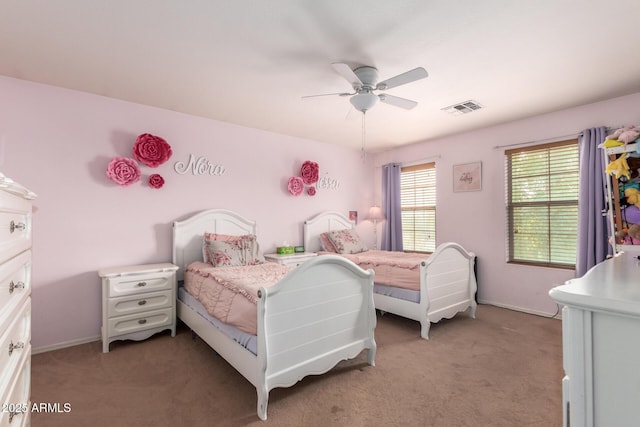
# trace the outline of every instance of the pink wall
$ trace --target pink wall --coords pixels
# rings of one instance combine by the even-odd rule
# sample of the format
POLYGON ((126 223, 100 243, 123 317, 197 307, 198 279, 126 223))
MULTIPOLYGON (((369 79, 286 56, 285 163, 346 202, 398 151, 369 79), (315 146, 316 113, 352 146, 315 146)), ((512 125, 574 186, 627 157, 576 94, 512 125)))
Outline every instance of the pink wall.
MULTIPOLYGON (((172 222, 208 208, 228 208, 258 221, 260 246, 266 253, 285 241, 291 244, 302 244, 302 221, 326 209, 341 211, 358 210, 362 219, 373 202, 372 167, 360 159, 359 151, 281 135, 69 90, 0 77, 0 171, 38 194, 34 204, 33 281, 33 347, 37 350, 96 338, 101 332, 101 288, 97 270, 112 266, 171 261, 172 222), (128 188, 118 187, 104 175, 107 164, 114 156, 130 156, 135 136, 146 132, 163 136, 173 147, 173 158, 156 169, 142 167, 143 177, 153 173, 162 173, 167 183, 157 191, 140 182, 128 188), (286 179, 297 172, 304 159, 320 163, 321 173, 340 182, 339 190, 319 190, 316 196, 292 197, 286 191, 286 179), (187 161, 190 155, 203 156, 226 169, 224 176, 177 174, 172 167, 176 161, 187 161)), ((363 233, 370 239, 368 225, 361 223, 363 233)))
MULTIPOLYGON (((548 296, 548 290, 574 276, 572 271, 511 265, 505 262, 504 151, 495 146, 550 139, 575 134, 588 127, 640 124, 638 94, 408 146, 373 155, 363 164, 357 151, 78 92, 0 77, 0 171, 39 194, 34 204, 33 285, 33 344, 36 351, 93 339, 100 335, 101 312, 99 268, 121 265, 171 261, 171 222, 207 208, 229 208, 259 222, 259 241, 266 252, 285 241, 294 245, 302 241, 302 221, 323 210, 358 210, 362 219, 371 204, 380 203, 380 165, 393 161, 411 163, 426 159, 437 161, 438 242, 457 241, 479 256, 480 301, 540 314, 554 314, 557 308, 548 296), (105 167, 113 156, 128 156, 136 136, 147 131, 163 137, 173 146, 173 158, 156 170, 143 167, 143 176, 156 171, 166 178, 165 188, 154 190, 141 183, 120 189, 105 176, 105 167), (307 159, 320 163, 322 173, 340 182, 339 190, 319 191, 315 197, 303 196, 295 198, 285 192, 285 180, 307 159), (477 193, 452 193, 452 165, 481 160, 484 187, 477 193), (203 156, 227 169, 222 177, 174 173, 173 162, 188 160, 189 155, 203 156)), ((372 240, 371 224, 362 220, 358 228, 365 239, 372 240)))
MULTIPOLYGON (((479 301, 538 314, 555 314, 557 307, 548 295, 548 290, 575 276, 573 271, 557 269, 531 267, 506 263, 506 246, 504 148, 495 148, 502 145, 550 140, 569 135, 575 136, 584 129, 599 126, 640 125, 640 93, 592 104, 444 138, 411 145, 378 154, 374 159, 377 180, 375 190, 380 191, 380 177, 379 166, 391 162, 411 163, 423 159, 435 160, 437 172, 437 243, 455 241, 477 254, 478 260, 479 301), (477 192, 453 193, 452 165, 482 161, 482 190, 477 192)), ((481 110, 471 114, 483 114, 481 110)), ((458 119, 465 120, 464 114, 458 119)))

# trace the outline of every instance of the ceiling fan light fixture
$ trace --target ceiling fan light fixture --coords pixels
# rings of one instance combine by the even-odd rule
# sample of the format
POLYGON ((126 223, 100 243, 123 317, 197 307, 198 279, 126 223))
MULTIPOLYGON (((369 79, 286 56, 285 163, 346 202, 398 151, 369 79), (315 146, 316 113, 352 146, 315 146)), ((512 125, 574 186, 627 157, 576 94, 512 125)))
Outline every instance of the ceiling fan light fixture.
POLYGON ((351 103, 354 107, 357 110, 364 113, 372 108, 376 104, 378 100, 378 96, 370 92, 362 92, 364 93, 359 93, 351 97, 350 100, 351 103))

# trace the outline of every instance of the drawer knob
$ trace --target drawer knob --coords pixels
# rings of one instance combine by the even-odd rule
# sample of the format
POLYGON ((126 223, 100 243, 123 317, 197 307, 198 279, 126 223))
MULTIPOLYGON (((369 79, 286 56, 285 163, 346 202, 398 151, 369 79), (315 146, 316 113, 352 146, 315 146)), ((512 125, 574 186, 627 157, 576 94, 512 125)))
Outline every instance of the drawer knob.
POLYGON ((9 345, 9 349, 8 353, 10 357, 11 356, 14 350, 19 350, 24 348, 24 343, 22 342, 18 342, 15 344, 12 342, 11 341, 9 345))
POLYGON ((9 293, 12 294, 15 289, 24 289, 25 285, 23 282, 14 283, 14 281, 11 281, 9 285, 9 293))
POLYGON ((145 300, 140 300, 139 302, 138 300, 138 305, 141 306, 145 305, 148 302, 145 300))
POLYGON ((147 320, 145 319, 141 319, 137 321, 139 322, 138 323, 142 325, 147 323, 147 320))
POLYGON ((15 230, 23 231, 26 229, 26 225, 23 223, 16 223, 12 220, 10 223, 10 233, 14 233, 15 230))
POLYGON ((143 287, 147 285, 147 283, 143 281, 142 282, 138 282, 137 285, 139 287, 143 287))

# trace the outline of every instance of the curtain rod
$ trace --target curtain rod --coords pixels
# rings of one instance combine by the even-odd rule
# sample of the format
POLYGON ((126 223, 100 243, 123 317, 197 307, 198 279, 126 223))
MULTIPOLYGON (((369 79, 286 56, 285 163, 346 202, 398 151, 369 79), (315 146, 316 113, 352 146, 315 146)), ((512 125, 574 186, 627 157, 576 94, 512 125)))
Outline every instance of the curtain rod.
MULTIPOLYGON (((530 141, 526 142, 509 144, 495 146, 492 148, 496 149, 512 147, 526 145, 531 145, 544 143, 551 142, 561 141, 570 138, 575 138, 583 136, 583 132, 576 133, 562 136, 555 137, 539 140, 530 141)), ((614 127, 608 126, 606 129, 607 133, 620 128, 625 126, 618 126, 614 127)))
POLYGON ((397 163, 402 165, 403 166, 412 166, 437 160, 441 158, 443 156, 439 155, 436 155, 428 157, 417 160, 412 160, 412 161, 408 163, 397 161, 391 161, 387 162, 383 165, 376 165, 375 168, 380 168, 385 165, 391 163, 397 163))
POLYGON ((532 145, 550 142, 554 142, 564 140, 570 138, 574 138, 582 136, 582 132, 576 133, 567 135, 537 140, 511 144, 499 145, 492 147, 495 149, 505 148, 519 146, 528 145, 532 145))

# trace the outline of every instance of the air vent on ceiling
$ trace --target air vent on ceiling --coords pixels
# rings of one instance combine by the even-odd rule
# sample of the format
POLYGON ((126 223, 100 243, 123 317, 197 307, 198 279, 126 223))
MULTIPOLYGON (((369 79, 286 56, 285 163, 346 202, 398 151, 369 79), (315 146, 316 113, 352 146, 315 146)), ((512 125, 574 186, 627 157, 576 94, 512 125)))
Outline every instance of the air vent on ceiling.
POLYGON ((454 115, 459 115, 469 113, 481 109, 482 105, 477 102, 472 100, 469 100, 464 102, 452 105, 443 109, 441 110, 454 115))

